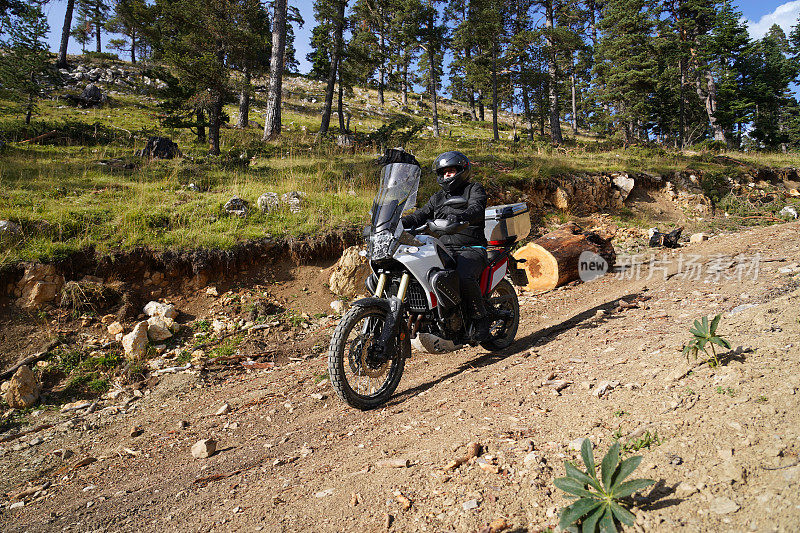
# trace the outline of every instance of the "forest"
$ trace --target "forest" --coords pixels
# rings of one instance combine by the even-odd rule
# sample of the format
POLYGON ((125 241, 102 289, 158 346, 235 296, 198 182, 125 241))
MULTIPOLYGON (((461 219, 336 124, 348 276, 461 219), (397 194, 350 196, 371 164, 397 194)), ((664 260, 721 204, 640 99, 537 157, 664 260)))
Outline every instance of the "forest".
POLYGON ((443 94, 466 103, 470 121, 491 121, 494 139, 499 140, 498 113, 511 112, 520 115, 520 137, 548 136, 557 145, 571 134, 618 140, 623 146, 652 143, 679 150, 698 146, 718 149, 788 151, 800 148, 800 108, 793 88, 800 75, 800 21, 787 34, 775 24, 762 39, 752 40, 733 3, 723 0, 315 0, 313 21, 303 21, 297 8, 285 0, 219 0, 68 0, 58 58, 52 58, 44 41, 48 27, 41 0, 2 0, 0 78, 5 95, 30 122, 38 100, 46 95, 53 66, 66 67, 68 41, 74 38, 88 55, 111 56, 110 49, 134 63, 144 63, 170 82, 162 97, 168 126, 193 129, 218 155, 220 127, 232 119, 223 111, 226 104, 239 101, 238 126, 248 123, 252 96, 258 91, 266 93, 265 141, 280 135, 283 76, 297 74, 294 24, 313 24, 309 77, 326 82, 319 135, 352 133, 344 107, 356 86, 377 89, 382 107, 386 91, 397 91, 406 110, 409 92, 424 90, 433 137, 440 136, 439 108, 443 94), (253 81, 262 77, 269 79, 264 86, 253 81))

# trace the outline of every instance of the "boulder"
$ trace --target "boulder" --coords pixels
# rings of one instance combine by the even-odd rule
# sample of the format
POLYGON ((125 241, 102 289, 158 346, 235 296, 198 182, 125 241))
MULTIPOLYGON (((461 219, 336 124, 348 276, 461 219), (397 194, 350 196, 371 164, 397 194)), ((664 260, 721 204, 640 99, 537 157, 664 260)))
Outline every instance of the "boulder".
POLYGON ((177 144, 166 137, 154 136, 149 138, 145 147, 140 153, 141 156, 151 159, 170 159, 181 156, 182 154, 177 144))
POLYGON ((371 272, 368 263, 365 258, 358 255, 362 247, 356 246, 345 249, 339 261, 334 265, 329 281, 330 289, 334 294, 349 297, 353 297, 364 292, 365 281, 371 272))
POLYGON ((23 365, 17 370, 9 381, 3 383, 0 388, 4 399, 9 406, 13 408, 23 409, 33 406, 38 399, 41 386, 36 377, 27 365, 23 365))
POLYGON ((627 198, 633 188, 635 184, 634 178, 630 177, 625 173, 621 173, 612 175, 612 181, 615 188, 621 192, 621 196, 623 201, 627 198))
POLYGON ((246 201, 234 195, 231 199, 226 202, 223 207, 227 213, 241 217, 245 217, 248 212, 248 206, 246 201))
POLYGON ((148 321, 142 321, 135 326, 132 332, 122 337, 122 343, 125 355, 128 359, 133 360, 143 359, 146 354, 146 350, 148 339, 148 321))
POLYGON ((287 193, 286 193, 281 196, 281 202, 287 205, 289 210, 293 213, 296 213, 300 211, 304 202, 306 196, 306 193, 299 191, 292 191, 287 193))
POLYGON ((260 210, 267 213, 271 212, 278 208, 280 203, 278 194, 274 192, 267 192, 258 197, 257 204, 260 210))
POLYGON ((174 305, 153 301, 151 301, 145 305, 143 311, 149 317, 157 316, 174 320, 178 317, 178 312, 174 305))
POLYGON ((194 444, 191 449, 192 456, 197 459, 206 458, 212 455, 216 452, 216 441, 213 439, 202 439, 194 444))
POLYGON ((118 321, 113 321, 107 328, 108 331, 110 335, 115 336, 119 333, 123 333, 124 332, 124 328, 120 322, 118 321))
POLYGON ((167 339, 173 336, 172 335, 168 322, 173 323, 175 321, 159 316, 152 316, 147 321, 148 326, 147 329, 147 336, 151 342, 159 342, 167 339))
POLYGON ((22 229, 20 225, 8 220, 0 220, 0 242, 17 237, 22 233, 22 229))
POLYGON ((690 243, 698 243, 709 240, 709 235, 705 233, 696 233, 691 235, 689 239, 690 243))
POLYGON ((21 296, 17 301, 17 305, 26 309, 36 309, 40 308, 45 304, 55 299, 61 289, 64 285, 64 278, 58 272, 55 266, 35 263, 28 263, 22 278, 17 284, 17 288, 21 296))

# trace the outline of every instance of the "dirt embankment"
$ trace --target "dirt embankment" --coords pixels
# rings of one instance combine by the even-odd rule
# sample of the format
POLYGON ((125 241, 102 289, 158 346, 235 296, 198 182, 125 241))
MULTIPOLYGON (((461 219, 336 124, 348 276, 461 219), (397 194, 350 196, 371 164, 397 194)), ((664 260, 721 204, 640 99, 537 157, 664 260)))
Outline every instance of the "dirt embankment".
POLYGON ((725 235, 623 264, 619 274, 537 295, 521 294, 522 318, 517 343, 500 354, 470 348, 439 357, 413 352, 397 394, 384 409, 363 413, 347 408, 331 393, 324 357, 314 355, 280 367, 246 369, 240 365, 222 365, 161 375, 158 382, 100 401, 92 413, 38 411, 29 415, 28 428, 53 425, 0 446, 0 465, 6 473, 0 489, 9 496, 0 511, 8 531, 65 529, 264 531, 476 531, 501 518, 518 531, 540 531, 557 523, 557 509, 568 503, 551 481, 564 474, 563 461, 578 459, 571 442, 589 437, 601 456, 615 439, 645 458, 635 476, 655 479, 655 489, 635 496, 636 531, 793 531, 800 520, 800 439, 798 362, 800 263, 797 222, 725 235), (721 353, 719 368, 684 358, 679 349, 689 339, 688 326, 694 318, 722 313, 719 331, 734 347, 721 353), (469 442, 480 442, 483 465, 468 463, 448 471, 447 464, 464 454, 469 442), (193 459, 189 448, 203 437, 218 440, 218 452, 207 459, 193 459), (26 504, 11 509, 12 496, 36 488, 20 498, 26 504))

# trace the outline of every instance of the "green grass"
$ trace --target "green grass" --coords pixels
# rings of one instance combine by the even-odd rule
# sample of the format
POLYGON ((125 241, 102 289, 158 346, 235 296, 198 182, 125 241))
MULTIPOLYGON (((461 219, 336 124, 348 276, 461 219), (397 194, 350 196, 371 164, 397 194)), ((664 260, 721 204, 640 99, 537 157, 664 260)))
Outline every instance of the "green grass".
MULTIPOLYGON (((283 137, 274 143, 262 143, 260 126, 241 130, 226 127, 221 133, 221 157, 207 156, 207 146, 196 144, 190 131, 161 128, 155 98, 131 94, 113 95, 111 107, 83 110, 70 107, 63 98, 43 100, 31 126, 25 126, 19 115, 7 114, 0 118, 0 135, 9 142, 0 153, 0 219, 9 219, 22 225, 23 235, 13 242, 0 242, 0 266, 24 260, 53 261, 90 246, 100 252, 144 246, 156 249, 228 248, 248 239, 310 235, 320 231, 365 222, 378 180, 373 162, 377 149, 369 145, 354 150, 338 148, 333 141, 318 142, 317 133, 323 97, 322 83, 290 78, 286 81, 287 95, 283 115, 283 137), (294 190, 307 192, 307 200, 300 214, 282 210, 264 215, 255 206, 258 196, 268 191, 280 194, 294 190), (177 142, 186 157, 167 161, 145 161, 133 154, 143 148, 148 136, 156 133, 168 136, 177 142), (251 212, 244 218, 227 216, 221 206, 234 194, 250 202, 251 212), (53 145, 17 144, 22 140, 53 130, 61 131, 53 145), (99 162, 119 158, 135 168, 114 170, 99 162), (185 187, 194 182, 203 192, 192 192, 185 187), (304 100, 317 98, 316 105, 304 100)), ((519 143, 507 140, 512 133, 512 116, 501 112, 502 141, 492 141, 491 123, 464 119, 464 107, 446 101, 440 104, 442 137, 435 140, 426 127, 408 144, 426 169, 419 200, 425 200, 437 187, 426 167, 441 151, 457 149, 466 153, 475 161, 475 176, 485 184, 521 195, 535 183, 567 174, 618 171, 662 173, 688 169, 720 177, 739 167, 708 153, 677 153, 650 147, 615 148, 612 141, 583 137, 568 140, 562 147, 553 147, 545 137, 530 141, 518 122, 519 143)), ((401 115, 398 94, 389 91, 385 108, 378 107, 376 91, 359 89, 345 99, 352 129, 367 134, 401 115)), ((752 154, 729 153, 724 155, 758 166, 800 166, 799 154, 752 154)), ((428 108, 418 106, 419 95, 409 95, 410 118, 430 124, 428 108)), ((253 100, 252 119, 262 124, 263 94, 253 100)), ((726 201, 717 179, 706 183, 718 193, 720 204, 726 201)), ((224 109, 234 122, 237 112, 234 104, 224 109)), ((334 134, 339 128, 335 115, 331 124, 334 134)))

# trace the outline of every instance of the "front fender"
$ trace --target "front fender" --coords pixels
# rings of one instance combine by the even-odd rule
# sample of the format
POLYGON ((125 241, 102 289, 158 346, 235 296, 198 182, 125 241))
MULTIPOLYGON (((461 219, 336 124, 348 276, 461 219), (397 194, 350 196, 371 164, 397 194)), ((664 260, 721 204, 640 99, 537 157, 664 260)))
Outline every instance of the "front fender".
POLYGON ((357 300, 352 303, 352 307, 359 306, 365 307, 374 306, 379 307, 387 312, 391 312, 391 306, 389 300, 382 298, 371 297, 367 297, 357 300))

